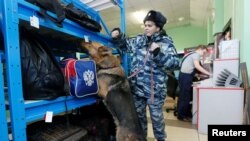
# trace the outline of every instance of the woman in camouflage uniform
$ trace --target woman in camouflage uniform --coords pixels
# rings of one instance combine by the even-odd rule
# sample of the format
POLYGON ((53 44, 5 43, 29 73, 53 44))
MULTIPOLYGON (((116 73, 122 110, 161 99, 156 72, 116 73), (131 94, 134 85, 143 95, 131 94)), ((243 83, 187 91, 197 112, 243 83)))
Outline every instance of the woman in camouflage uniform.
POLYGON ((166 83, 168 78, 166 74, 167 70, 171 70, 175 69, 179 67, 179 61, 175 47, 174 47, 172 39, 165 32, 162 28, 165 24, 167 20, 159 11, 150 10, 144 19, 144 34, 140 34, 135 37, 131 38, 126 38, 124 34, 121 33, 119 28, 113 29, 111 34, 114 40, 117 44, 121 52, 130 52, 132 56, 131 73, 133 77, 130 78, 130 83, 132 94, 133 92, 135 106, 140 122, 146 137, 147 135, 147 127, 146 106, 149 106, 150 116, 152 121, 154 134, 155 138, 159 141, 165 140, 166 136, 165 129, 165 125, 162 107, 163 107, 165 100, 167 92, 166 83))

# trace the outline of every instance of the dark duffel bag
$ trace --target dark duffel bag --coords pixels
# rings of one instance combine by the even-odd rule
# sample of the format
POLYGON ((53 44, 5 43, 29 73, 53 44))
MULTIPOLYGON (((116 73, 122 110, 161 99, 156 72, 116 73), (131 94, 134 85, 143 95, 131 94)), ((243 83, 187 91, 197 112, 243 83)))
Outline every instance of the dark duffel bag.
POLYGON ((60 0, 25 0, 31 3, 36 5, 41 8, 40 10, 40 14, 44 16, 46 18, 47 18, 56 24, 57 26, 62 27, 62 23, 65 18, 65 12, 63 6, 60 2, 60 0), (55 13, 57 17, 55 18, 51 16, 46 12, 49 11, 55 13))
POLYGON ((86 13, 80 9, 76 8, 72 3, 70 4, 69 4, 65 7, 65 11, 66 17, 67 18, 71 20, 88 29, 95 32, 100 32, 102 28, 100 24, 87 15, 87 13, 86 13))
POLYGON ((27 35, 30 33, 27 31, 25 31, 25 35, 22 34, 20 43, 21 59, 22 79, 24 99, 27 100, 43 100, 54 99, 60 96, 66 95, 64 87, 65 84, 64 77, 58 63, 53 55, 49 49, 47 44, 34 35, 27 35))

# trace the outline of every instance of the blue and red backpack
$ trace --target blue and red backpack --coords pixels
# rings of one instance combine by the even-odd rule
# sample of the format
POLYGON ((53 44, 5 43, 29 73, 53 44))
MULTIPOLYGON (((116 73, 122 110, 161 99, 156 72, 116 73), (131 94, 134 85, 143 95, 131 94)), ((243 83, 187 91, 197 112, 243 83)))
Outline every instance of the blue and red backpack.
POLYGON ((94 61, 92 60, 78 60, 71 58, 70 58, 62 61, 61 63, 65 77, 69 85, 69 91, 70 95, 74 96, 79 98, 91 95, 96 95, 98 92, 98 82, 96 72, 96 65, 94 61))

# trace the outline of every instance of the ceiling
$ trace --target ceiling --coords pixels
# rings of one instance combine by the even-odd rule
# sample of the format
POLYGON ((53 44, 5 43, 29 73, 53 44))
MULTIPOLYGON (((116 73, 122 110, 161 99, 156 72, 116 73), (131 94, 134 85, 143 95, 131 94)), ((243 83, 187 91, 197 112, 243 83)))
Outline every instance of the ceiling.
MULTIPOLYGON (((149 10, 156 10, 162 12, 162 14, 166 16, 169 22, 164 27, 168 29, 187 25, 202 26, 206 27, 207 17, 211 16, 212 6, 212 0, 125 0, 126 26, 126 31, 127 35, 135 35, 139 33, 143 32, 143 22, 142 24, 143 19, 149 10), (135 18, 134 14, 136 11, 144 14, 139 17, 135 18)), ((100 11, 101 16, 105 22, 109 29, 113 29, 115 27, 120 27, 120 10, 118 6, 115 6, 110 8, 106 9, 100 11)))

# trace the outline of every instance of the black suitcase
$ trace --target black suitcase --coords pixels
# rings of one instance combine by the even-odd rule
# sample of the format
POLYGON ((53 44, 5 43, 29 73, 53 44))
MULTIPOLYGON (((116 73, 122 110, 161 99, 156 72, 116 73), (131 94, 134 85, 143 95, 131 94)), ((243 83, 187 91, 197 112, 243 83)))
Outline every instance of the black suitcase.
POLYGON ((60 117, 58 118, 54 118, 52 123, 46 123, 43 121, 39 121, 31 124, 27 126, 27 135, 28 141, 87 141, 88 139, 87 132, 84 128, 70 124, 67 124, 65 117, 60 117))

